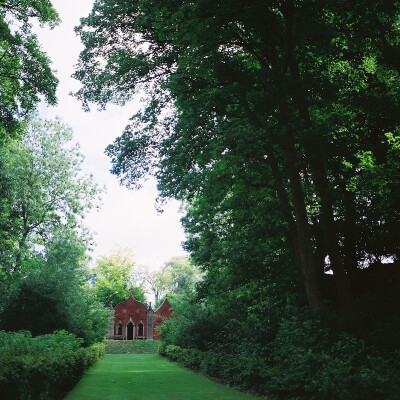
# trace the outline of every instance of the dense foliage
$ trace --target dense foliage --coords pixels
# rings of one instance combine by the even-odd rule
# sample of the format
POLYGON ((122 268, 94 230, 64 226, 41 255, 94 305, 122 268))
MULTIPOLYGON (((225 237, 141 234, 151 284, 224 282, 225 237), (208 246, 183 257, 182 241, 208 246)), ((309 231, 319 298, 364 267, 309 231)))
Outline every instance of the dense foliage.
POLYGON ((194 295, 196 283, 200 281, 201 278, 200 273, 197 267, 193 265, 189 258, 185 256, 176 256, 167 261, 160 270, 150 270, 149 268, 143 267, 140 276, 150 292, 154 295, 156 308, 162 304, 166 296, 175 303, 181 300, 194 295))
MULTIPOLYGON (((309 0, 294 1, 188 0, 96 0, 91 14, 77 28, 84 45, 75 75, 84 85, 76 94, 87 109, 92 102, 104 109, 109 102, 123 104, 139 91, 147 93, 143 109, 133 116, 125 131, 106 151, 113 163, 112 171, 127 187, 138 187, 148 174, 157 176, 161 199, 173 197, 184 202, 186 212, 183 222, 187 235, 186 248, 205 274, 193 299, 173 307, 178 318, 163 325, 162 336, 167 344, 212 353, 222 363, 203 368, 223 374, 234 361, 261 357, 256 369, 265 364, 261 379, 267 386, 249 384, 252 388, 292 398, 358 398, 357 386, 366 398, 392 398, 399 383, 392 375, 399 368, 393 357, 399 337, 398 287, 399 283, 400 123, 398 110, 400 94, 399 31, 400 2, 396 1, 361 2, 309 0), (380 387, 390 381, 385 393, 370 390, 368 380, 380 387), (338 389, 339 381, 344 383, 343 393, 338 389)), ((242 375, 258 376, 246 362, 238 367, 242 375)))
POLYGON ((105 353, 105 344, 98 344, 85 348, 81 348, 81 340, 65 331, 57 331, 50 335, 32 338, 29 333, 10 333, 0 332, 0 395, 2 399, 29 400, 49 400, 61 398, 74 386, 81 377, 86 369, 95 364, 105 353))
POLYGON ((386 359, 366 346, 364 342, 348 336, 340 336, 337 341, 319 340, 329 333, 311 325, 314 321, 305 321, 294 329, 289 324, 279 332, 277 340, 271 342, 270 352, 262 354, 253 351, 251 358, 247 352, 233 352, 225 353, 208 350, 204 352, 193 348, 187 349, 174 345, 161 346, 160 353, 173 361, 178 361, 184 366, 225 383, 242 389, 267 394, 269 398, 290 399, 336 400, 355 399, 359 400, 370 399, 397 400, 400 383, 397 372, 399 368, 398 353, 386 359))
POLYGON ((32 23, 34 19, 42 25, 46 24, 53 28, 59 21, 59 17, 49 0, 2 0, 0 4, 0 144, 8 138, 14 136, 21 131, 24 121, 36 107, 40 100, 44 98, 48 104, 56 104, 56 89, 58 81, 51 69, 51 61, 41 49, 37 37, 32 31, 32 23))
MULTIPOLYGON (((79 152, 78 145, 70 145, 72 138, 72 130, 60 121, 42 121, 37 118, 30 122, 24 132, 22 141, 18 140, 10 141, 0 149, 0 165, 3 189, 1 193, 1 246, 2 278, 10 286, 25 273, 24 264, 32 255, 32 248, 43 245, 54 237, 54 232, 60 229, 75 231, 80 230, 81 221, 87 211, 98 206, 99 189, 92 179, 83 175, 81 167, 83 157, 79 152)), ((86 237, 83 231, 80 237, 86 237)))
POLYGON ((103 339, 108 327, 108 311, 94 298, 89 287, 88 254, 91 238, 81 224, 86 212, 98 204, 100 190, 90 177, 84 176, 81 169, 82 157, 76 144, 71 146, 72 130, 60 121, 45 121, 35 118, 27 126, 21 139, 8 140, 0 149, 0 171, 2 188, 0 194, 0 327, 12 331, 23 329, 31 331, 34 336, 50 333, 57 329, 66 329, 84 339, 86 345, 103 339))
POLYGON ((130 294, 137 300, 144 303, 146 302, 145 292, 138 280, 138 274, 135 267, 135 263, 132 249, 127 248, 115 250, 108 255, 98 257, 96 261, 96 266, 94 270, 92 279, 93 283, 92 291, 96 299, 107 307, 112 303, 114 306, 126 300, 130 294))
MULTIPOLYGON (((345 331, 345 321, 334 314, 330 308, 311 310, 307 307, 289 306, 283 307, 273 303, 271 297, 264 296, 266 301, 253 304, 251 297, 232 296, 232 301, 224 306, 212 299, 207 304, 192 304, 174 310, 177 318, 164 322, 161 328, 162 343, 159 350, 161 354, 190 368, 227 384, 279 399, 313 399, 317 400, 350 399, 396 399, 400 385, 399 374, 399 351, 397 346, 399 322, 391 319, 386 326, 376 325, 361 339, 345 331), (248 303, 251 307, 244 307, 242 303, 248 303)), ((396 295, 393 301, 400 301, 396 295)))
MULTIPOLYGON (((120 103, 130 98, 137 89, 144 88, 150 97, 146 108, 135 116, 123 134, 107 151, 113 161, 113 170, 127 186, 136 185, 148 172, 157 175, 162 196, 170 196, 189 202, 185 225, 190 237, 188 247, 194 254, 196 262, 208 269, 219 268, 213 258, 222 261, 218 243, 230 239, 230 228, 236 232, 235 244, 239 247, 257 226, 258 211, 264 214, 266 228, 254 232, 263 243, 268 260, 259 260, 267 266, 273 257, 285 257, 288 251, 300 272, 309 305, 313 307, 322 301, 321 281, 325 270, 331 270, 335 281, 337 297, 345 313, 354 321, 358 314, 351 286, 358 283, 352 277, 360 266, 384 259, 397 260, 397 243, 389 239, 398 233, 397 182, 399 153, 396 115, 398 70, 393 57, 397 40, 397 2, 390 7, 385 2, 363 3, 353 10, 345 3, 313 1, 271 3, 261 0, 252 3, 203 0, 199 2, 145 0, 136 2, 103 0, 96 2, 92 13, 77 30, 85 44, 75 76, 85 85, 76 95, 86 104, 94 101, 104 108, 108 102, 120 103)), ((223 261, 224 267, 240 271, 240 263, 223 261)))

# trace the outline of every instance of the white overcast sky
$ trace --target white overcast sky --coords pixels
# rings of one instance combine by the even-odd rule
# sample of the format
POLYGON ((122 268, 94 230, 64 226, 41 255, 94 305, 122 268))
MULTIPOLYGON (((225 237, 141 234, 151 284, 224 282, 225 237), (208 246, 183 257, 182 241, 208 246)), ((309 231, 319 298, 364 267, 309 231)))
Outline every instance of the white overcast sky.
POLYGON ((98 112, 95 105, 89 114, 83 111, 80 103, 68 94, 72 91, 76 91, 81 84, 71 77, 80 51, 84 48, 72 29, 79 24, 79 19, 88 15, 92 8, 93 0, 51 0, 62 20, 61 25, 52 30, 36 28, 42 48, 51 59, 57 76, 60 81, 57 93, 58 99, 58 107, 49 107, 41 106, 39 110, 42 117, 51 118, 57 115, 73 128, 75 140, 79 142, 85 158, 84 166, 85 172, 93 174, 95 181, 107 187, 107 193, 103 197, 103 206, 101 211, 91 213, 86 219, 86 225, 95 235, 97 246, 94 251, 94 257, 106 254, 118 247, 131 247, 135 253, 137 263, 157 268, 174 256, 185 254, 180 246, 185 237, 180 223, 179 203, 170 201, 163 214, 158 215, 154 206, 157 195, 155 182, 150 182, 138 191, 131 191, 119 185, 117 178, 109 172, 111 165, 104 153, 105 147, 121 134, 129 119, 138 109, 138 102, 132 102, 124 107, 109 106, 107 111, 98 112))

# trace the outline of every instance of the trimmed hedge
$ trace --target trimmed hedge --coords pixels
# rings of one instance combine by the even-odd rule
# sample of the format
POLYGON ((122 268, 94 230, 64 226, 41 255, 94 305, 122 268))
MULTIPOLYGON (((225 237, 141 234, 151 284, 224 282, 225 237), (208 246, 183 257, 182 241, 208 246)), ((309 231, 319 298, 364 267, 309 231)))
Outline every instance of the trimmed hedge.
POLYGON ((222 354, 217 352, 211 351, 203 352, 196 349, 187 349, 174 345, 169 345, 161 344, 159 347, 159 354, 166 357, 172 361, 178 362, 185 367, 200 373, 206 376, 217 379, 222 382, 233 386, 240 389, 252 390, 260 393, 260 389, 262 382, 261 371, 264 365, 264 360, 256 359, 243 355, 222 354))
POLYGON ((62 398, 77 382, 81 377, 84 371, 96 363, 105 353, 105 346, 101 343, 85 348, 81 348, 82 340, 65 331, 57 331, 52 334, 33 338, 29 332, 17 333, 0 332, 0 399, 5 400, 48 400, 62 398))
POLYGON ((265 395, 275 395, 278 399, 303 400, 398 400, 400 391, 400 351, 385 357, 367 348, 364 341, 344 334, 329 348, 320 348, 297 342, 300 337, 295 337, 288 330, 277 337, 271 345, 269 354, 259 356, 242 353, 234 354, 215 351, 201 351, 194 349, 185 349, 178 346, 161 344, 158 353, 202 374, 238 388, 265 395))
POLYGON ((156 340, 105 340, 105 344, 106 354, 152 354, 157 353, 157 350, 160 343, 156 340))

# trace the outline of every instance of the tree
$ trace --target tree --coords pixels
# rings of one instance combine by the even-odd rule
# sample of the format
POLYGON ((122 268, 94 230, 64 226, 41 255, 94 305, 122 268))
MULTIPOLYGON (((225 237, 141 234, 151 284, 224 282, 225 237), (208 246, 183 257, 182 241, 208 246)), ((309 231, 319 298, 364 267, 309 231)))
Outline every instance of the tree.
POLYGON ((8 331, 28 330, 35 336, 51 333, 55 330, 65 329, 84 339, 84 344, 89 345, 104 339, 109 325, 109 310, 92 297, 87 281, 89 276, 88 266, 87 245, 90 238, 81 237, 67 226, 60 226, 46 243, 45 251, 32 254, 29 263, 29 268, 17 286, 13 288, 7 299, 4 309, 0 315, 0 327, 8 331))
POLYGON ((0 202, 1 211, 0 218, 1 234, 0 238, 1 254, 1 275, 9 287, 24 275, 24 264, 29 261, 31 252, 38 246, 45 246, 47 242, 60 227, 67 226, 76 231, 82 230, 81 223, 86 212, 93 207, 98 207, 100 189, 91 178, 83 175, 81 169, 82 158, 77 145, 68 146, 72 136, 72 130, 59 120, 45 122, 35 117, 26 128, 22 141, 11 141, 0 149, 0 172, 4 189, 0 202))
POLYGON ((190 297, 194 295, 196 284, 200 281, 201 277, 200 272, 196 266, 192 264, 191 260, 187 257, 183 256, 177 256, 173 257, 165 263, 164 270, 170 271, 170 277, 169 291, 176 296, 185 297, 190 297))
POLYGON ((168 295, 170 298, 175 297, 179 297, 188 298, 193 296, 195 290, 195 286, 201 279, 199 269, 192 264, 189 258, 184 256, 176 256, 167 261, 160 270, 151 270, 148 268, 144 268, 140 274, 143 281, 154 295, 155 299, 155 307, 159 306, 162 302, 164 296, 168 295))
POLYGON ((152 270, 148 267, 143 267, 141 273, 141 278, 143 282, 145 287, 147 287, 154 296, 155 301, 154 303, 156 308, 160 303, 161 299, 168 291, 170 286, 171 280, 170 271, 165 270, 164 268, 160 270, 152 270))
POLYGON ((93 291, 95 298, 106 306, 109 306, 111 302, 115 305, 127 299, 131 293, 136 300, 146 303, 145 293, 138 281, 137 273, 134 268, 136 264, 134 260, 133 251, 128 248, 122 249, 115 250, 109 255, 105 256, 101 256, 97 259, 94 271, 94 280, 93 291))
POLYGON ((36 19, 41 25, 46 24, 52 28, 59 23, 59 17, 49 0, 24 0, 20 1, 12 0, 5 0, 0 2, 0 144, 7 138, 13 136, 23 128, 23 122, 35 108, 43 96, 48 103, 54 105, 56 101, 56 89, 58 81, 51 69, 51 62, 41 49, 36 35, 32 33, 32 19, 36 19))
MULTIPOLYGON (((104 108, 108 102, 122 103, 142 88, 148 93, 149 101, 124 132, 106 151, 113 161, 113 171, 125 185, 133 187, 149 174, 157 176, 162 197, 175 197, 199 208, 199 212, 208 212, 223 225, 223 216, 207 207, 203 196, 212 197, 209 181, 231 186, 232 190, 225 190, 226 196, 232 196, 243 183, 264 193, 265 206, 275 199, 280 207, 276 215, 283 230, 276 231, 275 244, 284 236, 285 245, 291 252, 302 280, 309 305, 314 308, 322 302, 321 278, 328 269, 332 271, 341 308, 350 321, 357 323, 358 315, 350 280, 351 273, 371 257, 381 258, 386 253, 397 259, 396 245, 386 250, 360 242, 354 243, 353 225, 360 235, 372 230, 364 220, 366 213, 389 235, 398 232, 390 211, 371 204, 371 194, 364 185, 351 189, 348 182, 357 181, 359 156, 370 151, 386 166, 389 153, 396 150, 387 140, 386 134, 398 131, 399 122, 394 108, 398 103, 398 87, 389 82, 397 81, 398 65, 395 60, 398 46, 397 21, 400 6, 386 2, 362 3, 353 9, 345 2, 300 1, 267 2, 260 0, 251 3, 239 0, 233 2, 204 0, 198 2, 145 0, 136 2, 103 0, 96 2, 92 12, 77 29, 85 45, 75 75, 84 85, 77 95, 86 107, 93 102, 104 108), (388 107, 376 109, 370 105, 383 102, 388 107)), ((374 204, 385 203, 390 196, 386 193, 374 204)), ((279 248, 268 247, 269 259, 279 248)), ((204 223, 201 228, 205 235, 209 227, 204 223)), ((236 265, 226 266, 233 272, 236 265)), ((259 237, 260 242, 271 238, 259 237)))
POLYGON ((90 177, 83 175, 81 165, 83 158, 77 145, 71 144, 72 130, 58 119, 54 121, 43 121, 36 117, 27 124, 21 140, 9 139, 0 149, 0 167, 1 185, 0 208, 0 287, 3 295, 0 302, 0 324, 2 329, 13 330, 26 329, 37 335, 50 333, 56 329, 65 329, 83 338, 87 345, 103 339, 108 328, 108 310, 93 297, 88 284, 88 251, 92 240, 82 223, 87 210, 98 206, 100 190, 90 177))

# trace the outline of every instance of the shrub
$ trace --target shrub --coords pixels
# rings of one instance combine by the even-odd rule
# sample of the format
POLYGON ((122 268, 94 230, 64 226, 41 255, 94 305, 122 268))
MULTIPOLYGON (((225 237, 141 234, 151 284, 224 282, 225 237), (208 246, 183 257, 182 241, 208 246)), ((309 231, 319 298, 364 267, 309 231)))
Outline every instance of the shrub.
POLYGON ((292 400, 396 400, 400 391, 400 351, 383 352, 373 344, 338 329, 340 321, 335 325, 335 320, 324 321, 324 316, 318 318, 309 310, 290 314, 282 319, 273 338, 263 346, 257 345, 251 340, 242 339, 241 343, 221 343, 206 351, 190 348, 183 348, 174 344, 162 343, 159 347, 159 353, 189 368, 233 386, 266 395, 274 395, 278 398, 292 400))
POLYGON ((159 354, 166 356, 172 361, 178 362, 187 368, 203 373, 204 375, 216 378, 221 381, 235 386, 241 388, 254 388, 259 385, 260 377, 259 365, 263 364, 258 360, 254 360, 248 357, 210 352, 204 352, 194 349, 185 349, 175 345, 169 345, 161 344, 159 348, 159 354))
POLYGON ((275 339, 270 345, 270 356, 266 361, 263 375, 264 381, 264 392, 271 392, 292 399, 345 400, 350 399, 354 400, 379 399, 386 400, 397 399, 400 386, 400 379, 398 374, 400 363, 395 357, 378 353, 374 347, 367 345, 364 340, 355 337, 347 333, 342 333, 333 335, 331 330, 322 327, 319 320, 304 319, 305 315, 299 315, 283 321, 275 339))
POLYGON ((0 399, 5 400, 11 399, 16 400, 48 400, 58 398, 69 390, 80 378, 85 370, 96 363, 105 354, 105 347, 103 343, 86 348, 81 348, 82 340, 65 331, 58 331, 53 334, 32 338, 30 332, 16 333, 10 333, 0 332, 0 399))

